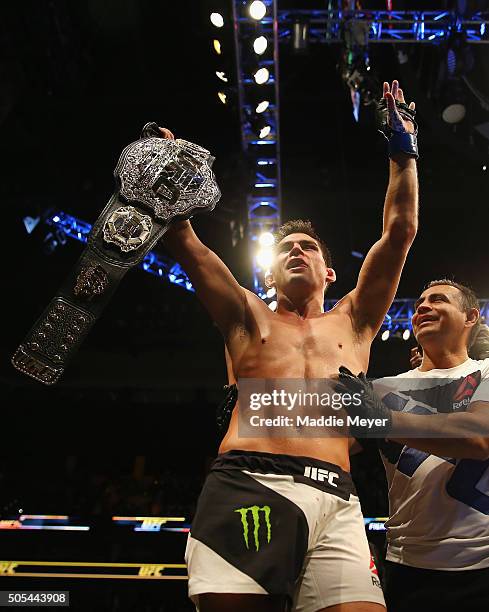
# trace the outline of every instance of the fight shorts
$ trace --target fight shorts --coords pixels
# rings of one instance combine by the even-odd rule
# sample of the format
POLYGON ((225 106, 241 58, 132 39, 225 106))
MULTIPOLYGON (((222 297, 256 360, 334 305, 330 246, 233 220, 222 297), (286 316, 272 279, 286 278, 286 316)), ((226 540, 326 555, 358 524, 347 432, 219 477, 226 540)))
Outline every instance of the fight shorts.
POLYGON ((350 475, 335 465, 312 458, 244 451, 233 451, 220 455, 214 462, 199 499, 185 554, 189 577, 189 595, 199 610, 198 595, 207 593, 264 594, 287 596, 295 612, 314 612, 336 604, 359 601, 373 602, 385 605, 380 582, 369 549, 359 502, 350 475))

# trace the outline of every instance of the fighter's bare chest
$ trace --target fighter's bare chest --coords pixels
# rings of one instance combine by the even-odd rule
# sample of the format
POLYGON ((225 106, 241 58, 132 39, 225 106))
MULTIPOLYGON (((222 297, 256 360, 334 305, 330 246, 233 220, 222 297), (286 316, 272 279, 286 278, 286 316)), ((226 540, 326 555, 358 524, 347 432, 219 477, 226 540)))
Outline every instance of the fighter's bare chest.
POLYGON ((335 317, 331 319, 319 318, 310 320, 286 321, 278 319, 270 320, 259 326, 257 337, 254 342, 263 354, 271 352, 291 357, 291 355, 308 357, 317 356, 323 358, 327 355, 335 354, 352 345, 352 332, 347 323, 339 318, 335 317))
POLYGON ((350 316, 339 314, 329 314, 324 316, 304 320, 297 318, 274 316, 256 318, 252 333, 248 336, 244 346, 237 352, 231 351, 234 363, 239 365, 235 371, 238 376, 247 377, 298 377, 317 378, 327 376, 336 371, 342 363, 351 367, 366 368, 364 363, 369 354, 363 355, 362 345, 357 342, 352 328, 350 316))

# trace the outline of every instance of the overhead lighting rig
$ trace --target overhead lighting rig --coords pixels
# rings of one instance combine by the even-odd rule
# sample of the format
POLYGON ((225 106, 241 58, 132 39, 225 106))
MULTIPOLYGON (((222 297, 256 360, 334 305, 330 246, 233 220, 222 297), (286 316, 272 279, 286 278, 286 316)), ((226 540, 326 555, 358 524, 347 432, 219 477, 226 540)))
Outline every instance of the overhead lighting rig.
MULTIPOLYGON (((392 11, 393 2, 387 5, 387 10, 361 10, 359 2, 348 3, 348 10, 315 10, 294 8, 278 11, 276 0, 253 1, 233 0, 233 27, 236 56, 238 93, 242 146, 251 166, 251 175, 248 193, 248 232, 253 262, 253 290, 266 300, 264 258, 257 259, 259 236, 265 232, 272 232, 280 225, 281 215, 278 42, 290 42, 296 52, 304 51, 310 43, 349 43, 350 56, 346 56, 344 78, 350 90, 355 117, 359 117, 360 103, 368 104, 374 100, 373 92, 379 88, 371 69, 367 45, 374 43, 430 43, 445 39, 457 17, 451 11, 392 11)), ((466 20, 457 19, 469 42, 489 42, 489 23, 483 13, 476 13, 466 20)))
MULTIPOLYGON (((190 291, 194 291, 189 279, 179 264, 161 254, 150 251, 139 267, 163 280, 177 285, 190 291)), ((411 324, 411 318, 414 311, 414 304, 417 298, 408 298, 404 299, 395 299, 388 311, 380 332, 385 340, 397 334, 408 340, 406 330, 412 331, 411 324)), ((69 238, 85 243, 92 227, 90 223, 58 210, 58 212, 45 214, 43 218, 44 223, 54 230, 60 235, 64 235, 63 245, 69 238)), ((264 232, 258 240, 258 244, 266 252, 273 244, 273 235, 264 232)), ((489 321, 489 298, 479 300, 481 319, 489 321)), ((265 297, 269 300, 274 300, 267 305, 273 310, 276 306, 276 292, 274 288, 266 290, 265 297)), ((338 301, 333 299, 326 299, 324 303, 325 310, 331 310, 338 301)))
MULTIPOLYGON (((67 239, 70 238, 86 244, 92 226, 91 224, 61 211, 54 213, 50 213, 45 216, 44 221, 53 230, 56 240, 49 239, 52 244, 51 252, 58 246, 66 244, 67 239)), ((187 275, 178 263, 161 254, 151 251, 144 258, 138 267, 166 281, 179 286, 189 291, 195 291, 187 275)))
POLYGON ((269 238, 281 223, 280 145, 279 136, 279 85, 277 1, 273 0, 247 2, 233 0, 233 14, 237 68, 238 94, 241 125, 242 148, 250 164, 250 179, 247 198, 248 220, 248 232, 253 273, 253 290, 265 300, 269 299, 264 283, 264 276, 270 265, 272 245, 269 238))
POLYGON ((489 23, 488 14, 481 11, 476 12, 469 16, 462 18, 451 11, 441 10, 424 10, 408 11, 386 10, 324 10, 288 9, 277 12, 280 31, 280 40, 290 40, 293 36, 293 23, 300 18, 309 20, 309 43, 341 43, 343 39, 343 27, 346 19, 368 25, 368 43, 419 43, 426 44, 448 38, 453 24, 457 23, 461 31, 465 33, 468 43, 489 43, 489 23))

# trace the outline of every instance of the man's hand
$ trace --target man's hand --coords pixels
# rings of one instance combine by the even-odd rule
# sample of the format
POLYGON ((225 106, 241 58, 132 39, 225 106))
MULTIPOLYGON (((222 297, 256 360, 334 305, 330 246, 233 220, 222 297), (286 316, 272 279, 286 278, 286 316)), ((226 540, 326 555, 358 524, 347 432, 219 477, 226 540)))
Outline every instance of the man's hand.
POLYGON ((335 390, 341 394, 358 395, 362 398, 360 405, 345 405, 344 409, 351 418, 359 417, 361 419, 369 419, 365 424, 350 424, 350 432, 355 437, 360 437, 364 436, 371 437, 385 436, 390 430, 392 426, 392 418, 391 411, 374 393, 372 385, 367 379, 363 372, 356 376, 344 366, 340 366, 339 371, 338 383, 335 386, 335 390))
POLYGON ((391 87, 387 82, 384 82, 383 89, 383 97, 377 105, 377 113, 378 129, 389 142, 389 157, 394 160, 399 161, 399 155, 411 157, 418 159, 417 136, 418 127, 415 118, 415 105, 413 101, 408 106, 405 102, 403 90, 399 88, 398 80, 394 80, 391 87))
POLYGON ((159 127, 159 131, 161 132, 163 138, 168 139, 175 140, 175 136, 174 135, 169 129, 165 128, 159 127))
MULTIPOLYGON (((386 81, 383 85, 383 98, 386 100, 388 113, 388 124, 391 129, 397 132, 415 133, 415 126, 412 120, 407 118, 407 113, 404 117, 400 114, 396 104, 396 99, 399 103, 406 104, 403 91, 399 86, 399 82, 394 80, 391 87, 386 81)), ((415 111, 415 103, 411 102, 408 107, 411 110, 415 111)))

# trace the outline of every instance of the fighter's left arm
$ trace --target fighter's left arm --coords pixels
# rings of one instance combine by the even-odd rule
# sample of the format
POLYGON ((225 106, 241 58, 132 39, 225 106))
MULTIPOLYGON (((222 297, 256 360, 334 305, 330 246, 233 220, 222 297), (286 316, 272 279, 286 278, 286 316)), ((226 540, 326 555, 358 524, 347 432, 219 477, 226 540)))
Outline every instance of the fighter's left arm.
MULTIPOLYGON (((382 237, 371 248, 366 257, 361 269, 356 287, 350 295, 352 299, 352 315, 355 326, 359 331, 370 331, 373 338, 380 327, 396 293, 401 274, 408 252, 417 232, 418 200, 418 183, 415 157, 400 151, 396 153, 391 152, 389 180, 384 206, 382 237)), ((390 91, 388 83, 384 83, 384 98, 387 104, 388 121, 395 137, 401 135, 414 133, 415 128, 414 123, 407 118, 407 113, 400 114, 395 100, 404 105, 404 95, 395 80, 390 91)), ((414 103, 410 103, 409 109, 414 110, 414 103)))

